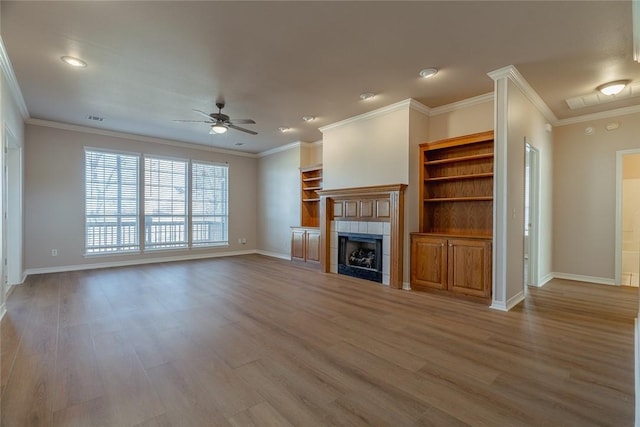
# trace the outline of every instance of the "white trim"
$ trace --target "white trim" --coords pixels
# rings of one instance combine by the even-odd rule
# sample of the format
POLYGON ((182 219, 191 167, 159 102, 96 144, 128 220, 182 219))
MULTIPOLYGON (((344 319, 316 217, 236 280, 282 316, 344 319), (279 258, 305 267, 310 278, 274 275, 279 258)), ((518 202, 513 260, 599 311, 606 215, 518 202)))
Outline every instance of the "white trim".
POLYGON ((553 273, 548 273, 541 279, 539 283, 535 285, 535 286, 539 288, 544 286, 545 285, 550 281, 554 279, 554 277, 553 273))
POLYGON ((45 120, 29 118, 25 120, 25 124, 59 129, 86 133, 112 137, 137 141, 154 143, 183 148, 214 152, 242 157, 258 158, 256 154, 230 150, 213 147, 201 144, 170 140, 127 133, 100 129, 84 126, 75 125, 45 120))
POLYGON ((29 113, 27 107, 17 80, 10 60, 7 53, 1 35, 0 37, 0 68, 6 79, 8 85, 9 91, 12 95, 24 120, 29 119, 29 113))
POLYGON ((507 204, 507 137, 508 133, 507 122, 508 104, 507 79, 495 80, 494 127, 494 186, 493 223, 494 248, 493 252, 492 301, 492 307, 498 309, 506 309, 507 270, 506 261, 508 251, 507 242, 507 225, 508 221, 507 204))
POLYGON ((562 126, 585 122, 616 117, 632 114, 640 113, 640 105, 634 105, 636 106, 631 106, 589 114, 584 115, 570 118, 562 119, 559 120, 553 125, 558 126, 562 126))
POLYGON ((495 310, 507 312, 513 308, 525 299, 525 295, 524 291, 520 291, 519 293, 515 295, 505 302, 497 301, 492 302, 490 308, 495 310))
POLYGON ((36 268, 26 269, 26 275, 64 272, 73 271, 116 267, 147 264, 202 259, 253 254, 257 253, 254 249, 241 251, 221 252, 194 254, 157 258, 138 259, 132 260, 95 263, 63 266, 36 268))
POLYGON ((6 304, 4 303, 3 302, 0 306, 0 319, 1 321, 7 311, 6 310, 6 304))
POLYGON ((640 154, 640 148, 621 150, 616 151, 616 178, 615 209, 615 225, 614 248, 614 279, 616 284, 621 284, 622 280, 622 249, 623 244, 622 233, 622 223, 623 217, 622 206, 623 202, 622 197, 623 171, 623 157, 626 155, 640 154))
POLYGON ((300 147, 303 143, 302 141, 298 141, 296 142, 290 143, 285 145, 276 147, 259 153, 257 155, 258 159, 259 158, 275 154, 281 152, 289 150, 295 148, 300 147))
POLYGON ((402 286, 402 290, 405 290, 410 291, 411 289, 410 282, 403 282, 402 286))
POLYGON ((591 276, 580 275, 565 273, 555 272, 552 273, 554 278, 568 280, 584 282, 596 284, 609 285, 615 285, 615 279, 606 278, 591 276))
POLYGON ((553 124, 557 123, 558 119, 555 115, 533 88, 530 85, 513 65, 510 65, 494 71, 487 74, 493 79, 496 80, 503 78, 507 78, 513 82, 534 105, 538 111, 540 111, 547 120, 553 124))
POLYGON ((491 92, 486 94, 473 97, 441 106, 432 108, 430 112, 430 116, 435 116, 441 114, 447 113, 453 111, 468 108, 477 105, 495 101, 494 100, 494 94, 495 93, 491 92))
POLYGON ((291 260, 291 258, 290 254, 285 254, 267 251, 260 250, 256 250, 255 253, 261 255, 267 256, 269 257, 281 259, 289 261, 291 260))
POLYGON ((430 108, 413 99, 410 98, 366 113, 365 113, 331 124, 318 128, 323 133, 329 130, 359 121, 373 118, 406 108, 416 110, 425 114, 429 115, 430 108))

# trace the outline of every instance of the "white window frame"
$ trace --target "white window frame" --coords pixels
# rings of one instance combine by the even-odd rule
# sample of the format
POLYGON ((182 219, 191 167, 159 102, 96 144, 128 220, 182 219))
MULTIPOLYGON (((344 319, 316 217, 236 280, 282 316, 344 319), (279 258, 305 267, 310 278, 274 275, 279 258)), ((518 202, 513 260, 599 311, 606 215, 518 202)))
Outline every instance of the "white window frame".
MULTIPOLYGON (((192 160, 190 169, 191 175, 190 197, 191 203, 190 219, 191 223, 190 231, 191 243, 191 248, 199 248, 217 246, 228 245, 229 198, 229 167, 228 163, 221 163, 192 160), (224 187, 218 196, 223 198, 222 205, 222 212, 206 214, 205 213, 194 215, 194 207, 199 201, 195 194, 197 190, 196 185, 197 177, 194 176, 194 170, 197 165, 208 167, 224 168, 225 172, 224 181, 224 187), (210 236, 218 233, 222 234, 221 238, 205 240, 201 239, 195 241, 194 237, 197 234, 195 229, 197 224, 202 224, 210 236), (211 221, 195 221, 196 218, 209 218, 211 221)), ((204 232, 201 229, 199 233, 204 232)), ((204 210, 207 210, 205 206, 204 210)))
MULTIPOLYGON (((84 147, 83 180, 84 235, 84 240, 85 256, 90 256, 113 255, 138 253, 141 251, 140 242, 140 163, 141 154, 137 153, 119 151, 90 147, 84 147), (107 215, 89 214, 88 209, 87 186, 89 185, 87 173, 88 166, 87 162, 89 153, 135 158, 137 164, 135 177, 136 185, 136 196, 135 198, 136 210, 135 214, 124 215, 121 211, 114 215, 107 215), (116 217, 116 232, 118 235, 117 239, 120 243, 112 245, 89 246, 89 229, 90 225, 89 220, 89 216, 100 217, 116 217), (135 218, 133 226, 135 238, 133 243, 127 244, 122 243, 122 217, 135 218)), ((119 179, 118 191, 121 195, 122 188, 122 184, 119 179)), ((117 200, 119 210, 122 208, 120 196, 117 200)))

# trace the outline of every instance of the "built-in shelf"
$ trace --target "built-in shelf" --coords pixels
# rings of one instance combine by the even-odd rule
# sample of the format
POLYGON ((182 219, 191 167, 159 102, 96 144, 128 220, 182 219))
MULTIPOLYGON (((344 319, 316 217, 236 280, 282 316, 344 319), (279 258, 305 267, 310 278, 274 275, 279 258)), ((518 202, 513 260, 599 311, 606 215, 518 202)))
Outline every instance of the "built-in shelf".
POLYGON ((437 202, 458 202, 481 201, 493 201, 493 197, 489 196, 480 196, 476 197, 458 197, 436 198, 427 198, 423 200, 428 203, 437 202))
POLYGON ((437 177, 425 178, 424 181, 427 182, 448 181, 455 180, 470 179, 489 178, 493 178, 493 173, 482 173, 478 174, 471 174, 459 175, 447 176, 437 177))
POLYGON ((448 158, 426 161, 423 163, 426 165, 435 165, 448 163, 469 161, 485 159, 493 159, 493 153, 484 153, 486 154, 481 154, 464 156, 448 158))
POLYGON ((322 184, 323 174, 321 165, 315 165, 313 166, 300 168, 301 192, 300 196, 301 204, 301 226, 306 227, 319 227, 319 206, 320 198, 317 192, 322 190, 322 184))

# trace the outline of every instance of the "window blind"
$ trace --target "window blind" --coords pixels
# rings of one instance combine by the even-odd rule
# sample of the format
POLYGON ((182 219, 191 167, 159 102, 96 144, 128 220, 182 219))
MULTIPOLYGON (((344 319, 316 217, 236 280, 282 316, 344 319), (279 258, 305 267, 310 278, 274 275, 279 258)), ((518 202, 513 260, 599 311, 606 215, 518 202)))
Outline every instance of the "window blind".
POLYGON ((145 248, 151 249, 172 248, 182 248, 188 246, 187 226, 188 222, 187 201, 187 161, 145 157, 144 171, 145 181, 144 206, 145 248))
POLYGON ((138 203, 139 156, 134 155, 85 150, 85 249, 87 254, 109 253, 139 251, 138 217, 139 213, 138 203))
POLYGON ((192 167, 192 246, 205 246, 228 243, 228 166, 193 162, 192 167))

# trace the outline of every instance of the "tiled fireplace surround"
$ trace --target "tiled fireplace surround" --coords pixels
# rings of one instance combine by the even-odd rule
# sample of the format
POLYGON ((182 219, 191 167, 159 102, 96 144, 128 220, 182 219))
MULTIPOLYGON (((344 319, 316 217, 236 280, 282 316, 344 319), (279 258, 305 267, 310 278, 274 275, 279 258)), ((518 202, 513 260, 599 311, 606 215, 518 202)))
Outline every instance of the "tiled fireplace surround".
POLYGON ((382 247, 383 254, 382 261, 382 283, 393 288, 402 289, 402 262, 404 210, 404 192, 406 185, 402 184, 392 185, 326 190, 319 191, 321 199, 320 216, 321 246, 321 269, 325 272, 337 273, 338 243, 338 232, 383 235, 382 247))

